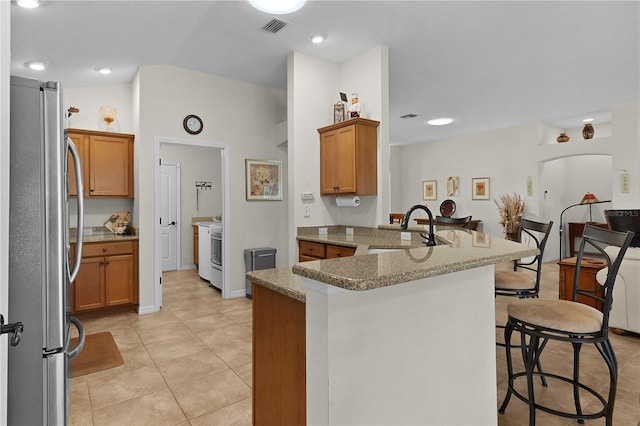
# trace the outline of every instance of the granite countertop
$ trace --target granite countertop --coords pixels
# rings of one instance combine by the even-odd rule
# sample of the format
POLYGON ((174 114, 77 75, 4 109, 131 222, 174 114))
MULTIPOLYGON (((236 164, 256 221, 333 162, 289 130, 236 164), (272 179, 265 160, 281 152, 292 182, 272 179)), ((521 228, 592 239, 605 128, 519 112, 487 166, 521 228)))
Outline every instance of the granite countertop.
POLYGON ((339 226, 337 233, 335 229, 330 229, 328 235, 321 236, 311 233, 299 232, 298 240, 313 241, 357 247, 356 256, 305 262, 280 270, 265 270, 250 272, 246 275, 250 280, 300 301, 305 301, 304 289, 298 275, 349 290, 363 291, 494 264, 536 255, 538 251, 535 247, 531 247, 479 232, 462 229, 443 228, 435 233, 439 246, 427 248, 421 245, 421 237, 416 238, 412 235, 412 241, 405 241, 385 235, 376 228, 368 228, 371 233, 363 232, 357 227, 354 235, 346 235, 339 226), (401 249, 393 252, 374 254, 367 254, 370 248, 401 249))
MULTIPOLYGON (((104 227, 92 227, 92 235, 83 235, 83 243, 104 242, 112 242, 121 241, 138 240, 137 229, 136 230, 136 234, 124 235, 114 234, 110 231, 104 227)), ((70 243, 77 243, 77 228, 70 228, 70 243)))
POLYGON ((306 302, 306 294, 299 275, 294 274, 291 267, 285 267, 283 268, 278 268, 254 271, 247 274, 251 281, 262 286, 278 292, 299 301, 306 302))

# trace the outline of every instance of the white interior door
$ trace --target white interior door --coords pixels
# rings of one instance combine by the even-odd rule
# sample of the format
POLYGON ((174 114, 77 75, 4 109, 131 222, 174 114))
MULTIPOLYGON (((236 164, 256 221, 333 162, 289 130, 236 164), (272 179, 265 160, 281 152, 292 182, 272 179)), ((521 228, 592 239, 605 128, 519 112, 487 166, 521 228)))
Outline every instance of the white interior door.
POLYGON ((179 229, 178 190, 179 164, 161 164, 160 176, 161 186, 160 220, 161 236, 161 251, 162 271, 172 271, 178 269, 178 239, 179 229))

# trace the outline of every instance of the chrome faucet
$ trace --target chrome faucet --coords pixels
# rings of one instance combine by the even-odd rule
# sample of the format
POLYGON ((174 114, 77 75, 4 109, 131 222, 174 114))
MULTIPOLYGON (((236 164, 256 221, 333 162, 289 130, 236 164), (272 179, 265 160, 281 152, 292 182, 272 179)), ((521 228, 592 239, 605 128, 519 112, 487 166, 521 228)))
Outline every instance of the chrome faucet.
POLYGON ((427 214, 429 218, 429 231, 428 235, 420 231, 420 235, 425 239, 424 243, 427 247, 436 246, 434 231, 434 221, 433 216, 430 210, 426 206, 418 204, 420 205, 415 205, 408 210, 401 225, 401 230, 407 230, 410 216, 414 211, 419 209, 424 210, 427 214))

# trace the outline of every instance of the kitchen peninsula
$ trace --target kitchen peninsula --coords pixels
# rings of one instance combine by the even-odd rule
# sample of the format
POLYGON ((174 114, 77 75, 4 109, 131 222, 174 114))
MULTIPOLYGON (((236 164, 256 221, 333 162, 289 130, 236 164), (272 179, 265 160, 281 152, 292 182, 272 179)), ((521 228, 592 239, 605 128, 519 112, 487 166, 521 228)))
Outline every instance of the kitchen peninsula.
POLYGON ((535 255, 537 249, 478 232, 456 228, 440 228, 435 232, 439 246, 415 248, 415 241, 401 241, 399 229, 396 238, 367 235, 360 236, 356 227, 353 236, 339 232, 326 235, 298 234, 298 240, 325 241, 332 244, 356 246, 355 256, 298 263, 294 267, 251 272, 246 276, 254 283, 254 352, 254 424, 496 424, 495 315, 493 283, 494 264, 535 255), (401 249, 393 252, 366 255, 371 248, 401 249))

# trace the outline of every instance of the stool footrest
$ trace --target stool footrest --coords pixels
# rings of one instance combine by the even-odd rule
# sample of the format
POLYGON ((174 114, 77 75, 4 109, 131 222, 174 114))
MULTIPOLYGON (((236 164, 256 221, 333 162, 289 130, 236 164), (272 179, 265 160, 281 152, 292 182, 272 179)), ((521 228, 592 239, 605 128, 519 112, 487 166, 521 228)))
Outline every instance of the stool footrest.
MULTIPOLYGON (((595 397, 602 403, 603 407, 599 412, 587 414, 583 413, 571 413, 560 411, 535 403, 535 408, 548 413, 559 416, 576 420, 591 420, 600 418, 604 416, 607 408, 607 401, 596 391, 594 389, 579 382, 575 383, 572 379, 552 373, 542 373, 533 371, 533 375, 543 378, 549 378, 563 381, 571 384, 572 385, 577 384, 577 386, 595 397)), ((516 390, 514 385, 515 379, 524 377, 526 381, 526 372, 518 372, 513 374, 511 382, 508 386, 512 394, 525 403, 529 405, 529 399, 516 390)))

